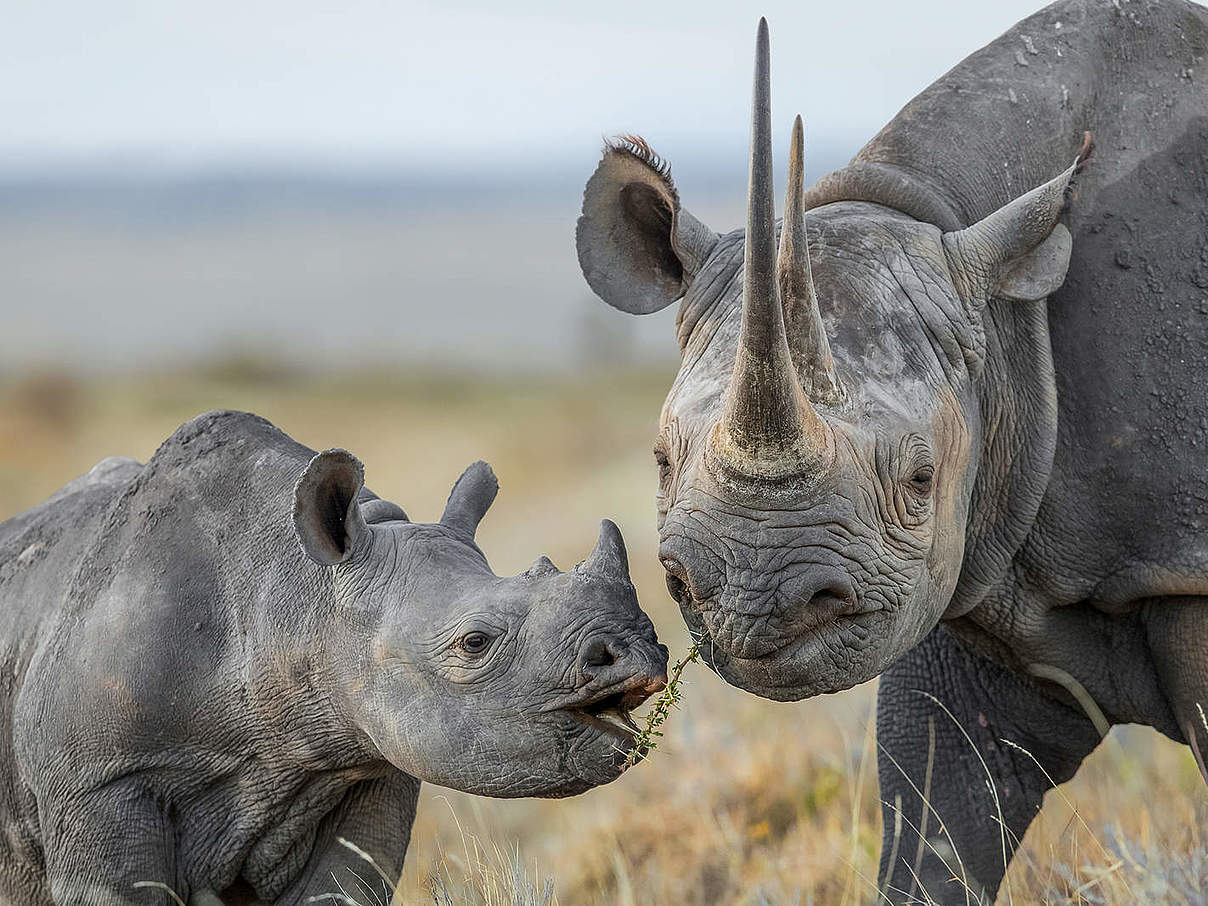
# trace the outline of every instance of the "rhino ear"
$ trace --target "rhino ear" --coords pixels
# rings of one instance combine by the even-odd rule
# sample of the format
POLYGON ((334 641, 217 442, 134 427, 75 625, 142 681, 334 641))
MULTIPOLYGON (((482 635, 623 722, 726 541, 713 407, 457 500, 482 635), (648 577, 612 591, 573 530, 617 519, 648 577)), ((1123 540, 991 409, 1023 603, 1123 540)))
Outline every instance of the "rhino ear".
POLYGON ((477 528, 498 493, 498 480, 488 463, 477 461, 466 468, 453 486, 440 522, 465 538, 473 540, 477 528))
POLYGON ((600 164, 586 185, 581 216, 577 225, 576 242, 581 271, 594 292, 609 305, 632 314, 649 314, 660 310, 682 297, 719 237, 682 208, 668 165, 639 136, 628 136, 608 142, 600 164))
POLYGON ((364 466, 354 455, 343 449, 330 449, 313 457, 296 485, 293 515, 295 531, 302 547, 310 558, 321 565, 334 565, 348 559, 369 530, 361 510, 358 495, 364 483, 364 466))
POLYGON ((975 306, 980 309, 994 297, 1019 301, 1040 301, 1058 289, 1064 281, 1072 252, 1072 239, 1068 229, 1058 221, 1071 198, 1075 176, 1089 159, 1092 148, 1088 132, 1073 164, 1057 177, 1010 202, 970 227, 944 234, 943 242, 950 261, 965 278, 975 306))

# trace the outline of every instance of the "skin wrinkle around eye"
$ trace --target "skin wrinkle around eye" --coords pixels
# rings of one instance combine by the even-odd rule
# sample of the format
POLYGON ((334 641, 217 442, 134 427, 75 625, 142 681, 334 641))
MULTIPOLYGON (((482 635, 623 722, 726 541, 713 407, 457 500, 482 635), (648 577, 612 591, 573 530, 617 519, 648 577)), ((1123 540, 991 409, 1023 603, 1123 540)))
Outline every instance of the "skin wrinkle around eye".
POLYGON ((892 489, 897 526, 891 526, 894 539, 906 542, 906 537, 902 531, 918 537, 923 542, 923 529, 930 515, 931 505, 931 489, 929 485, 921 495, 915 488, 915 477, 921 468, 932 469, 929 448, 920 436, 912 433, 905 436, 900 440, 896 457, 899 466, 890 473, 896 472, 892 489))
POLYGON ((491 685, 514 669, 528 641, 528 635, 523 620, 512 629, 501 628, 484 654, 476 656, 461 651, 457 646, 459 639, 468 632, 482 629, 499 621, 493 616, 488 621, 481 615, 466 615, 453 626, 444 630, 438 637, 443 643, 439 649, 441 656, 435 660, 443 677, 470 692, 481 690, 485 693, 494 691, 491 685))

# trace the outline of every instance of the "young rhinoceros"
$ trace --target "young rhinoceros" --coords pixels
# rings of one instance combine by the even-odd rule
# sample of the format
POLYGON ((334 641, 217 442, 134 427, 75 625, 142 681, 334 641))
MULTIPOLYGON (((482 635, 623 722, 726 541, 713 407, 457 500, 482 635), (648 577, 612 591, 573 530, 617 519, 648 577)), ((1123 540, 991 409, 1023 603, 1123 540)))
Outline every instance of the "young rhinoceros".
POLYGON ((20 904, 169 902, 164 889, 134 884, 157 881, 197 904, 221 896, 297 904, 333 889, 332 875, 366 866, 336 838, 359 844, 389 873, 400 871, 422 781, 498 797, 573 795, 617 778, 632 740, 627 713, 665 683, 667 653, 637 603, 619 530, 607 520, 589 560, 565 574, 544 558, 512 579, 495 577, 472 535, 498 490, 489 466, 476 462, 456 482, 439 524, 420 524, 364 489, 362 464, 345 450, 315 454, 255 415, 220 411, 195 418, 167 440, 144 467, 127 459, 108 459, 41 505, 0 524, 0 715, 11 732, 0 737, 0 901, 20 904))

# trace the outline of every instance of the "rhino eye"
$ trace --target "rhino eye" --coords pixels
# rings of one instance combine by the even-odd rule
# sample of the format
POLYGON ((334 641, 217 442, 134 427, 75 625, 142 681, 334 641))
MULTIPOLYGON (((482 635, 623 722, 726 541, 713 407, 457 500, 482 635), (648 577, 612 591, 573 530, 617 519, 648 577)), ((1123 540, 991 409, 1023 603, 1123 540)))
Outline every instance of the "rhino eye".
POLYGON ((925 496, 930 494, 933 486, 934 478, 934 467, 930 465, 924 465, 916 469, 911 476, 909 480, 909 485, 914 492, 921 496, 925 496))
POLYGON ((480 654, 486 650, 490 645, 491 639, 488 635, 482 632, 475 631, 469 633, 462 637, 459 644, 464 651, 469 654, 480 654))
POLYGON ((671 472, 671 467, 670 460, 666 451, 660 446, 655 448, 654 455, 659 471, 659 478, 661 483, 666 483, 670 476, 671 472))

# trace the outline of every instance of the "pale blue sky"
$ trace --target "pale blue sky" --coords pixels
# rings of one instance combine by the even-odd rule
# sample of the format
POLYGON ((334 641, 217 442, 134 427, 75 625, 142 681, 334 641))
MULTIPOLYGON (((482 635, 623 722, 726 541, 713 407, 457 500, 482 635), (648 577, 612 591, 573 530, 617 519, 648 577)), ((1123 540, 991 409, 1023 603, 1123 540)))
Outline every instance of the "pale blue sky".
POLYGON ((760 13, 771 23, 776 116, 785 137, 793 114, 801 110, 813 135, 868 137, 913 95, 945 70, 1040 5, 1033 0, 997 0, 993 3, 871 0, 741 3, 706 0, 487 3, 272 0, 5 0, 0 48, 0 160, 43 162, 99 155, 150 154, 188 163, 221 159, 384 162, 425 166, 437 162, 505 165, 538 149, 564 160, 593 153, 603 133, 640 131, 667 152, 716 143, 727 151, 745 142, 753 34, 760 13))

